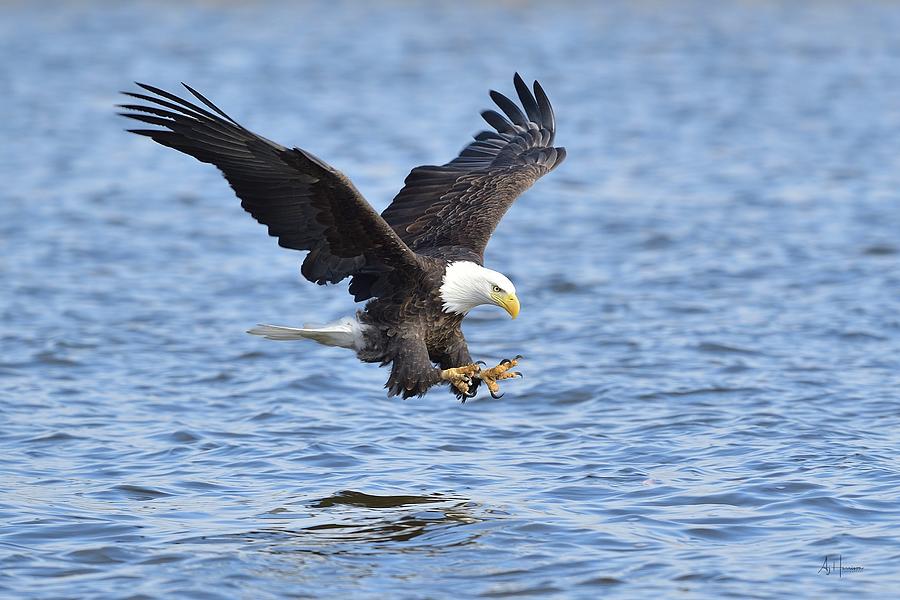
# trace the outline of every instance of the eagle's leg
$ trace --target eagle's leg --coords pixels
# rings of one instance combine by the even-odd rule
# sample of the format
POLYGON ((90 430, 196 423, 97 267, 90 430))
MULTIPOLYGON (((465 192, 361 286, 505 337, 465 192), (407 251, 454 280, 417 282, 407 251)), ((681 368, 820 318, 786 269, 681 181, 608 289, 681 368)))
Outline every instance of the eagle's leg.
POLYGON ((474 378, 478 375, 480 368, 476 363, 463 366, 445 369, 440 372, 441 379, 445 381, 449 381, 456 391, 458 396, 464 401, 469 396, 469 390, 474 378))
POLYGON ((518 355, 513 359, 504 359, 496 366, 490 369, 481 370, 476 376, 486 384, 493 398, 502 398, 502 394, 498 395, 500 387, 497 382, 501 380, 515 378, 524 376, 519 372, 509 370, 518 365, 519 361, 523 359, 522 355, 518 355))

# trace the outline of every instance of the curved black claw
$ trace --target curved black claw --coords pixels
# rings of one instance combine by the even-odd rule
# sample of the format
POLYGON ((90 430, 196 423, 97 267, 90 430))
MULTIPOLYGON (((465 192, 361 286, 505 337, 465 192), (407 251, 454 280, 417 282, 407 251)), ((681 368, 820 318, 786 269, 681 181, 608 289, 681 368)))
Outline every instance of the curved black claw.
POLYGON ((462 393, 454 388, 454 394, 459 401, 464 404, 467 399, 473 398, 477 395, 477 391, 481 381, 480 379, 467 376, 465 380, 469 386, 468 393, 462 393))
POLYGON ((512 362, 510 359, 506 358, 505 358, 500 361, 499 365, 504 365, 512 362))
POLYGON ((523 360, 525 357, 521 355, 515 355, 517 356, 513 359, 517 361, 519 360, 523 360))
POLYGON ((467 393, 461 393, 457 392, 456 395, 457 399, 464 405, 467 399, 474 398, 477 394, 476 389, 472 389, 467 393))
POLYGON ((487 365, 484 361, 480 360, 478 361, 477 361, 473 364, 480 365, 487 366, 487 365))
POLYGON ((524 378, 524 374, 522 372, 514 371, 515 372, 511 372, 511 374, 518 377, 519 378, 524 378))
POLYGON ((490 391, 490 394, 492 398, 497 399, 501 399, 504 395, 505 394, 501 393, 499 395, 494 393, 493 391, 490 391))

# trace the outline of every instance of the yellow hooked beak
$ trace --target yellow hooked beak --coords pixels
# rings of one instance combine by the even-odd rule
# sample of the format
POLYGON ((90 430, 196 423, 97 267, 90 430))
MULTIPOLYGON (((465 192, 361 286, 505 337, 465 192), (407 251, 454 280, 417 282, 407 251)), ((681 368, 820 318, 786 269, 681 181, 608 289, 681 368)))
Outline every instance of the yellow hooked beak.
POLYGON ((508 294, 495 294, 494 298, 497 304, 506 310, 513 320, 518 316, 520 310, 520 304, 518 299, 515 294, 510 293, 508 294))

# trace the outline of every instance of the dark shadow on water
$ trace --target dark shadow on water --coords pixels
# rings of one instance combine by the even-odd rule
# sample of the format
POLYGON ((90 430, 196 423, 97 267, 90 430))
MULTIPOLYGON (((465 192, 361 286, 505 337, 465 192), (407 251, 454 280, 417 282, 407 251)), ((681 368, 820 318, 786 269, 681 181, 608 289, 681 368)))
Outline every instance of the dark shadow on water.
POLYGON ((437 494, 432 496, 381 496, 367 494, 350 490, 344 490, 332 496, 322 499, 312 506, 318 508, 327 508, 339 505, 346 505, 364 508, 395 508, 409 505, 443 503, 454 500, 463 500, 459 498, 449 497, 437 494))
POLYGON ((434 551, 472 543, 481 533, 470 527, 485 520, 483 507, 464 498, 439 494, 420 496, 409 495, 383 496, 345 490, 315 501, 304 500, 291 504, 303 506, 299 511, 289 505, 274 509, 261 516, 268 522, 266 527, 242 533, 184 539, 178 543, 197 544, 253 544, 267 552, 279 553, 346 554, 374 554, 387 552, 434 551))
MULTIPOLYGON (((425 514, 406 515, 394 521, 377 522, 364 524, 332 523, 311 526, 294 532, 282 531, 282 535, 295 535, 301 538, 312 536, 320 541, 343 542, 357 542, 365 544, 380 544, 392 542, 408 542, 427 534, 478 521, 465 515, 439 511, 425 514)), ((452 545, 459 545, 460 541, 452 545)))
POLYGON ((380 547, 386 543, 417 541, 417 545, 456 545, 470 541, 472 536, 463 526, 480 522, 483 518, 475 516, 479 506, 463 498, 439 494, 419 496, 409 495, 386 496, 374 495, 345 489, 330 497, 321 499, 309 506, 317 513, 312 517, 317 523, 296 529, 284 529, 277 532, 280 536, 294 537, 296 542, 320 544, 360 544, 361 551, 366 546, 380 547), (315 509, 325 509, 322 513, 315 509))

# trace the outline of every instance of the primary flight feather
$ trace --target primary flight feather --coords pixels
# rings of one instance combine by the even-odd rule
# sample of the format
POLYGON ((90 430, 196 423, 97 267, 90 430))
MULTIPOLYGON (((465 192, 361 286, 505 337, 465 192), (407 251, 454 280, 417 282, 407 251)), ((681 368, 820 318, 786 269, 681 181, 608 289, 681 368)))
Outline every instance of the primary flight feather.
POLYGON ((392 365, 387 385, 390 395, 421 396, 433 385, 449 382, 454 393, 464 401, 484 382, 494 397, 499 390, 498 381, 519 375, 511 369, 520 359, 506 360, 488 370, 472 362, 460 325, 467 312, 481 304, 496 304, 515 318, 520 308, 513 284, 504 274, 483 267, 484 248, 503 215, 521 193, 565 159, 565 148, 554 147, 555 119, 549 100, 537 81, 531 90, 517 73, 513 80, 522 107, 495 90, 489 94, 503 114, 488 109, 481 114, 494 131, 482 131, 456 158, 442 166, 421 166, 413 169, 394 200, 380 216, 342 173, 304 149, 283 147, 242 127, 196 90, 183 84, 202 106, 150 85, 138 84, 146 93, 123 92, 142 103, 122 104, 125 116, 156 127, 128 130, 217 166, 241 200, 241 204, 284 247, 308 252, 300 271, 305 278, 318 284, 335 283, 351 276, 349 290, 356 301, 369 300, 362 311, 331 324, 299 328, 262 325, 249 331, 276 340, 312 339, 324 344, 353 349, 361 361, 392 365))

